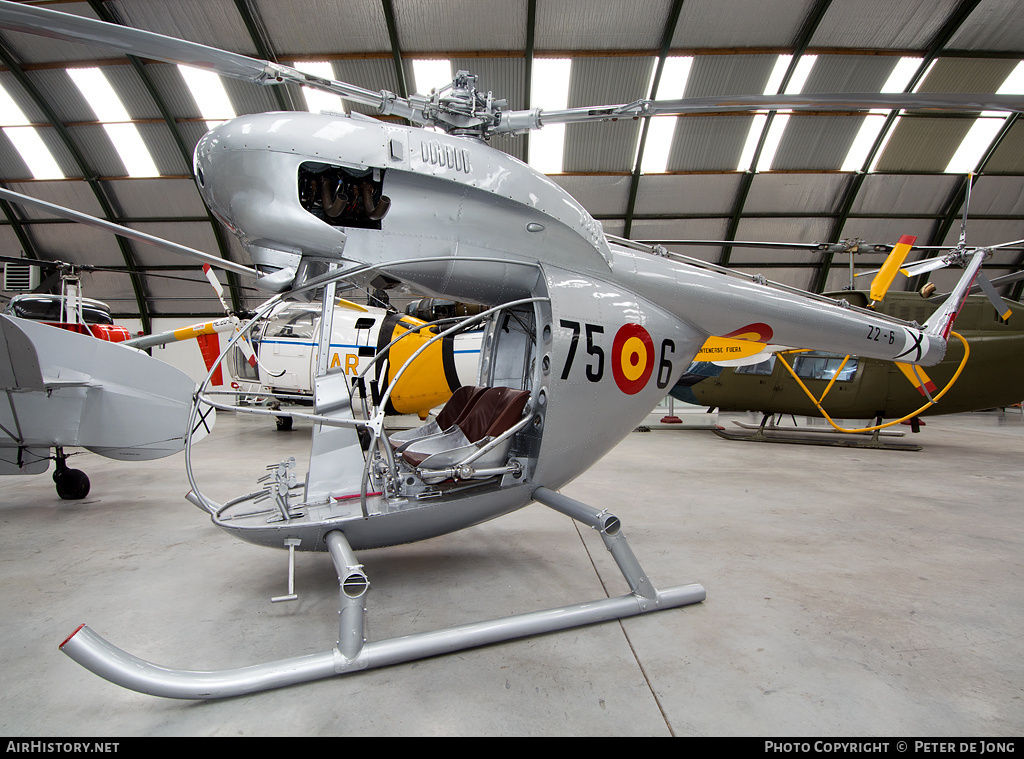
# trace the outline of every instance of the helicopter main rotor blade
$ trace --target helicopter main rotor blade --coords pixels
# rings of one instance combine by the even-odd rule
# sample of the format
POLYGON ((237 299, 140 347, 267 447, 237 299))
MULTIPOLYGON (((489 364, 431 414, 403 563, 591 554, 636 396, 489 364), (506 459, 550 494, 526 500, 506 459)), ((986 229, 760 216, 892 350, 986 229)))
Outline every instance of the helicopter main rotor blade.
POLYGON ((36 208, 54 215, 108 231, 123 237, 155 246, 211 265, 225 270, 256 278, 260 276, 256 270, 188 247, 79 212, 9 190, 0 188, 0 198, 16 203, 36 208))
POLYGON ((288 82, 324 90, 389 113, 404 115, 405 100, 386 92, 375 92, 342 82, 315 76, 284 65, 130 27, 31 6, 0 0, 0 28, 121 51, 126 54, 213 71, 221 75, 263 85, 275 85, 288 82))
POLYGON ((851 253, 888 253, 894 246, 890 244, 867 243, 858 239, 841 240, 836 242, 814 242, 808 243, 740 240, 682 239, 644 239, 634 241, 647 245, 670 245, 716 247, 786 249, 816 252, 851 253))
POLYGON ((979 112, 983 111, 1024 112, 1024 96, 962 93, 896 93, 760 95, 696 98, 660 101, 643 99, 620 105, 599 105, 548 111, 539 108, 517 111, 505 110, 505 102, 483 97, 474 86, 475 77, 459 78, 442 91, 452 90, 442 99, 440 93, 404 98, 385 90, 375 92, 343 82, 308 74, 292 67, 117 24, 0 0, 0 28, 119 50, 127 54, 214 71, 222 75, 268 86, 287 82, 325 91, 377 109, 381 115, 397 115, 419 124, 435 125, 445 130, 482 136, 504 133, 520 133, 550 125, 647 117, 717 113, 744 113, 773 110, 824 111, 900 109, 979 112))
MULTIPOLYGON (((745 113, 774 110, 817 111, 858 111, 878 109, 891 110, 983 111, 1024 112, 1024 96, 977 93, 857 93, 839 94, 754 95, 693 98, 666 101, 640 100, 625 104, 582 107, 551 111, 541 110, 536 115, 540 126, 559 123, 576 123, 657 116, 675 116, 714 113, 745 113)), ((525 120, 525 111, 507 113, 502 123, 509 122, 504 129, 500 124, 494 131, 512 131, 517 123, 525 120)))

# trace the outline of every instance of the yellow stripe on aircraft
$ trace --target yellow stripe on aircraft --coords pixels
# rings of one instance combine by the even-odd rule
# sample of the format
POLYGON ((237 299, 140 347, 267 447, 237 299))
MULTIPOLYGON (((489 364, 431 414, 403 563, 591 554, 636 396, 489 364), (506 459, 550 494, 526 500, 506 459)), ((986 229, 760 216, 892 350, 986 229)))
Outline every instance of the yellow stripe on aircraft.
POLYGON ((215 334, 220 331, 225 331, 222 329, 218 330, 217 327, 220 326, 223 320, 219 320, 176 329, 172 333, 176 341, 185 340, 194 338, 200 335, 206 335, 215 334))
POLYGON ((746 358, 757 354, 765 349, 766 343, 722 337, 712 336, 707 339, 694 360, 708 362, 746 358))

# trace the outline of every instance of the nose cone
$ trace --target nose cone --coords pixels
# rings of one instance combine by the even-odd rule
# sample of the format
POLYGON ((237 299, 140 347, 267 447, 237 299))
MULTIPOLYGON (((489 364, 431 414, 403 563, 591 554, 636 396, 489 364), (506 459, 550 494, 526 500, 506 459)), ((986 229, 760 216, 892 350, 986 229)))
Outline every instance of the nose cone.
MULTIPOLYGON (((298 183, 300 167, 304 162, 317 159, 318 134, 330 120, 318 114, 297 112, 246 115, 224 122, 204 135, 196 145, 193 162, 196 183, 204 201, 212 213, 234 234, 257 268, 269 276, 288 269, 293 277, 303 256, 340 257, 346 238, 344 230, 325 223, 300 206, 298 183)), ((267 290, 278 291, 292 281, 285 271, 282 281, 266 279, 267 290)))
POLYGON ((223 124, 215 127, 204 135, 196 145, 193 156, 193 172, 198 189, 204 201, 218 219, 227 225, 233 232, 237 230, 223 214, 223 209, 218 208, 212 189, 214 185, 211 180, 215 178, 216 173, 212 165, 212 156, 215 149, 223 143, 223 124))

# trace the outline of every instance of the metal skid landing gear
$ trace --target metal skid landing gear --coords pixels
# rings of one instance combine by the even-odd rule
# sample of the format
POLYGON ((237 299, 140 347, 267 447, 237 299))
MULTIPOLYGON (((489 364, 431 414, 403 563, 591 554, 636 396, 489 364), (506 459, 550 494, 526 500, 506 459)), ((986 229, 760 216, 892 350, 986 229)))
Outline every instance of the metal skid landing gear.
POLYGON ((231 670, 215 671, 174 670, 148 663, 114 647, 83 624, 60 646, 63 652, 94 673, 124 687, 144 693, 171 698, 202 700, 242 695, 363 670, 387 666, 509 640, 547 633, 702 602, 706 596, 704 586, 693 584, 658 590, 651 584, 621 532, 619 518, 544 488, 538 488, 533 494, 535 500, 600 531, 603 539, 629 586, 631 592, 622 596, 469 624, 382 641, 366 642, 364 635, 365 598, 370 583, 342 531, 336 529, 324 536, 339 578, 339 633, 337 647, 325 652, 231 670))
MULTIPOLYGON (((755 442, 799 444, 855 448, 889 449, 893 450, 920 451, 922 446, 912 443, 902 442, 897 439, 903 436, 903 432, 892 432, 876 429, 869 433, 845 433, 828 428, 807 426, 797 427, 795 417, 791 417, 795 425, 787 428, 777 424, 774 414, 766 413, 758 425, 736 421, 732 422, 743 430, 737 431, 717 427, 713 430, 718 436, 728 440, 755 442)), ((881 425, 882 421, 880 417, 875 422, 876 426, 881 425)), ((779 421, 786 415, 779 415, 779 421)))

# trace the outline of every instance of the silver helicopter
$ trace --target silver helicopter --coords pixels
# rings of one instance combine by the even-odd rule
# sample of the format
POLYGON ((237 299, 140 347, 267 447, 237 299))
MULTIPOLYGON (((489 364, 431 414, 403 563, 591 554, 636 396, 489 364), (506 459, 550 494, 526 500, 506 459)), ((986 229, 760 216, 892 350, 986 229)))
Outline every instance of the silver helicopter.
MULTIPOLYGON (((413 124, 382 121, 357 114, 267 113, 237 117, 207 132, 194 149, 194 173, 200 193, 214 215, 239 239, 255 266, 250 269, 167 243, 167 248, 253 277, 272 296, 257 312, 256 321, 285 299, 320 299, 320 341, 329 341, 336 288, 386 279, 433 297, 483 304, 486 311, 443 327, 402 355, 402 334, 381 350, 354 381, 328 365, 329 344, 320 345, 313 412, 291 414, 314 424, 309 469, 300 483, 293 459, 270 464, 265 486, 221 504, 203 494, 186 456, 191 500, 220 527, 246 541, 289 551, 329 551, 339 575, 339 641, 324 653, 216 672, 173 670, 145 662, 117 648, 83 625, 60 646, 65 654, 102 677, 137 691, 172 698, 208 699, 254 692, 521 637, 702 602, 706 591, 699 583, 656 589, 631 550, 617 517, 604 508, 583 504, 557 492, 606 454, 662 400, 710 337, 752 339, 765 351, 805 348, 926 365, 942 360, 952 323, 988 252, 977 248, 963 257, 964 274, 943 307, 921 326, 606 234, 584 207, 545 175, 487 144, 491 135, 524 132, 551 124, 705 112, 794 109, 902 107, 1021 111, 1024 99, 1015 96, 935 94, 749 97, 631 103, 554 111, 511 111, 463 71, 441 90, 405 98, 303 73, 297 69, 143 31, 9 2, 0 2, 0 27, 111 48, 165 62, 199 66, 265 86, 289 82, 333 93, 413 124), (365 641, 363 620, 369 581, 354 552, 437 537, 513 512, 536 501, 598 530, 630 587, 622 596, 382 641, 365 641), (484 328, 477 383, 457 390, 435 419, 418 429, 394 433, 383 425, 392 386, 434 345, 464 331, 484 328), (375 385, 382 362, 400 362, 388 386, 375 385)), ((3 197, 110 229, 114 226, 4 190, 3 197)), ((195 399, 219 408, 232 408, 204 385, 195 399)))

